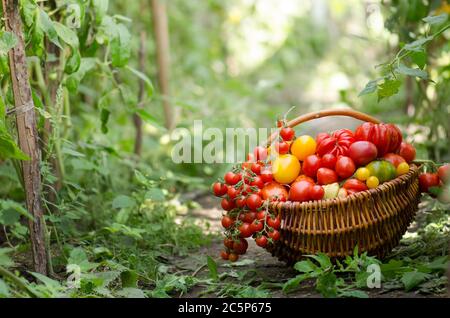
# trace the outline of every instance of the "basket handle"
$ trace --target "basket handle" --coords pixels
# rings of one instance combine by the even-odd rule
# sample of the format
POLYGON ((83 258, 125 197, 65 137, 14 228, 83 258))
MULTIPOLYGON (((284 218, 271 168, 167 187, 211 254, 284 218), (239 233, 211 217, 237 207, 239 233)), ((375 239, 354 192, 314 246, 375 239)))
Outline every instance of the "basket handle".
MULTIPOLYGON (((381 121, 371 116, 361 112, 350 109, 329 109, 327 110, 317 111, 301 115, 287 123, 287 126, 294 127, 302 123, 312 120, 324 117, 333 116, 343 116, 352 117, 360 120, 378 124, 382 122, 381 121)), ((271 135, 267 141, 267 144, 270 144, 276 136, 277 136, 278 132, 276 132, 271 135)))

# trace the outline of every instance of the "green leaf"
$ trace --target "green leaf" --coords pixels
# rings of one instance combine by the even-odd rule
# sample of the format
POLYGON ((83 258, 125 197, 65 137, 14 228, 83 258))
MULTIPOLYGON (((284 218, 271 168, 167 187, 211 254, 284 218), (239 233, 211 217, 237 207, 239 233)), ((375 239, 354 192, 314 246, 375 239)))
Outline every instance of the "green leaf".
POLYGON ((62 24, 58 22, 54 21, 53 24, 55 30, 60 39, 68 45, 73 49, 78 49, 79 45, 79 41, 76 32, 71 29, 63 24, 62 24))
POLYGON ((111 48, 112 66, 117 67, 122 67, 127 64, 131 54, 131 36, 127 28, 124 24, 117 24, 117 33, 111 42, 111 48))
POLYGON ((154 92, 154 88, 152 83, 150 79, 147 76, 147 75, 129 66, 126 66, 127 71, 128 70, 144 82, 146 86, 146 89, 148 97, 152 97, 154 92))
POLYGON ((17 40, 16 36, 12 33, 10 32, 0 31, 0 55, 7 54, 7 52, 11 49, 17 44, 17 40))
POLYGON ((306 279, 310 278, 309 274, 300 274, 302 275, 297 275, 297 276, 289 280, 284 284, 282 289, 284 293, 288 293, 294 290, 298 287, 300 283, 306 279))
POLYGON ((207 259, 207 264, 209 271, 210 278, 216 281, 218 278, 217 263, 213 260, 215 259, 211 258, 208 254, 207 259))
POLYGON ((357 97, 369 94, 375 92, 378 86, 378 82, 382 79, 376 79, 368 82, 363 90, 361 90, 357 97))
POLYGON ((316 290, 321 293, 324 297, 336 297, 338 292, 337 285, 337 279, 336 275, 332 272, 328 272, 319 276, 317 279, 316 286, 316 290))
POLYGON ((417 64, 417 66, 421 69, 423 69, 425 67, 427 60, 427 54, 424 52, 414 52, 410 55, 413 63, 417 64))
POLYGON ((123 289, 118 291, 117 294, 119 296, 127 298, 146 298, 146 296, 144 292, 140 289, 136 288, 125 288, 123 289))
POLYGON ((20 214, 16 211, 12 209, 4 209, 0 211, 0 224, 7 226, 10 226, 14 224, 20 220, 20 214))
POLYGON ((431 25, 435 25, 440 24, 447 21, 448 17, 448 14, 446 13, 442 13, 442 14, 435 16, 428 16, 422 19, 425 22, 431 25))
POLYGON ((100 116, 101 122, 101 129, 102 133, 106 134, 108 131, 107 123, 108 123, 110 115, 110 113, 109 109, 105 108, 101 108, 101 112, 100 116))
POLYGON ((407 44, 403 47, 405 50, 412 51, 416 51, 416 52, 425 50, 424 49, 424 45, 432 40, 433 40, 433 36, 427 36, 429 37, 421 38, 419 39, 414 41, 407 44))
POLYGON ((303 260, 305 261, 300 261, 295 264, 294 267, 297 271, 304 273, 307 273, 316 271, 318 267, 315 264, 309 260, 303 260))
POLYGON ((161 189, 157 188, 150 188, 145 194, 145 198, 148 199, 150 199, 156 201, 163 201, 165 198, 164 192, 161 189))
POLYGON ((317 261, 322 269, 327 269, 333 266, 332 265, 330 258, 325 254, 320 252, 316 255, 306 255, 309 257, 317 261))
POLYGON ((79 266, 81 271, 82 272, 86 272, 97 267, 98 265, 97 263, 93 263, 89 262, 88 258, 85 252, 81 247, 78 247, 71 250, 67 263, 67 265, 69 265, 74 264, 79 266))
POLYGON ((26 209, 20 204, 12 200, 0 200, 0 206, 2 210, 6 210, 10 209, 15 211, 19 214, 26 217, 31 220, 33 220, 34 219, 32 215, 29 213, 27 209, 26 209))
POLYGON ((106 14, 109 5, 109 1, 107 0, 92 0, 92 4, 94 8, 96 20, 97 24, 100 24, 102 22, 103 18, 106 14))
POLYGON ((409 76, 418 77, 422 79, 428 79, 428 75, 427 72, 418 68, 410 68, 403 64, 400 64, 395 70, 397 73, 409 76))
POLYGON ((44 283, 45 286, 52 289, 58 289, 62 287, 60 283, 56 280, 54 280, 46 276, 39 273, 34 272, 30 272, 34 277, 43 283, 44 283))
POLYGON ((0 280, 0 298, 6 298, 10 297, 9 288, 7 284, 1 279, 0 280))
POLYGON ((340 297, 344 297, 359 298, 369 298, 368 294, 366 292, 358 290, 347 290, 343 291, 340 291, 339 294, 340 297))
POLYGON ((424 273, 416 271, 411 271, 403 274, 401 280, 404 285, 406 291, 409 291, 420 284, 421 283, 428 277, 429 277, 429 274, 424 273))
POLYGON ((13 250, 9 248, 0 248, 0 266, 6 267, 6 268, 10 267, 14 265, 14 263, 10 257, 7 254, 11 252, 13 250))
POLYGON ((39 12, 40 17, 39 22, 40 20, 40 26, 45 34, 47 35, 48 39, 58 47, 62 49, 62 47, 60 43, 58 38, 58 34, 55 29, 54 24, 45 11, 40 9, 39 12))
POLYGON ((113 200, 112 205, 112 206, 114 209, 127 208, 134 206, 136 203, 136 201, 131 197, 124 195, 119 195, 113 200))
POLYGON ((380 84, 377 92, 378 94, 378 101, 383 100, 381 99, 386 98, 394 95, 398 93, 400 85, 401 85, 401 81, 397 80, 386 79, 382 84, 380 84))
POLYGON ((122 286, 124 288, 135 288, 137 287, 138 279, 139 276, 137 272, 133 270, 127 270, 125 271, 124 271, 120 274, 122 286))

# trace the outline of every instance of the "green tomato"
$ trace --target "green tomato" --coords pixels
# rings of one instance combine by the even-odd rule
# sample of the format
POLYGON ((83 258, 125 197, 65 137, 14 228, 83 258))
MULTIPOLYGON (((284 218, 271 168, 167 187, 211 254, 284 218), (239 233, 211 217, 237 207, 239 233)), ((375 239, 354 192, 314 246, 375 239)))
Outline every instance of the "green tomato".
POLYGON ((370 175, 372 176, 376 176, 380 182, 381 183, 394 179, 396 176, 396 170, 395 166, 391 163, 385 160, 376 160, 378 161, 373 161, 366 166, 366 168, 370 171, 370 175))

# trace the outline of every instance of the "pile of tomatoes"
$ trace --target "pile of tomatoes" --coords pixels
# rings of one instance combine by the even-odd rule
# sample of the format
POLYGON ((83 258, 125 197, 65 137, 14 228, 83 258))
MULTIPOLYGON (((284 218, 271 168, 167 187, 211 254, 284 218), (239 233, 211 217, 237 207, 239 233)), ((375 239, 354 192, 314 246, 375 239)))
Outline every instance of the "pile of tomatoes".
MULTIPOLYGON (((277 135, 271 144, 266 147, 258 146, 247 157, 247 161, 234 167, 224 175, 223 179, 213 184, 213 191, 216 196, 222 198, 221 205, 225 212, 222 218, 222 225, 225 229, 224 250, 220 253, 224 260, 236 261, 248 248, 247 238, 252 237, 258 246, 263 248, 279 239, 281 222, 279 217, 271 213, 269 206, 270 201, 295 201, 299 202, 346 197, 355 193, 378 187, 382 183, 393 179, 408 172, 410 163, 415 159, 416 151, 412 145, 402 141, 402 135, 398 127, 392 124, 377 124, 366 122, 359 126, 354 132, 348 129, 340 129, 330 134, 321 132, 314 138, 307 135, 295 136, 295 130, 279 121, 277 135)), ((431 187, 439 187, 449 178, 449 165, 443 165, 437 173, 425 173, 420 175, 420 187, 423 192, 429 192, 431 187)))

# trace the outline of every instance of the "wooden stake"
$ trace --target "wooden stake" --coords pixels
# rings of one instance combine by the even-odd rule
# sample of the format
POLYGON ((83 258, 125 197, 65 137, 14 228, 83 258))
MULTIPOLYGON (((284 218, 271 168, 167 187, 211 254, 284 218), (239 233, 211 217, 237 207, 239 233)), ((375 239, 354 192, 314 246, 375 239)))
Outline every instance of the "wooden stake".
MULTIPOLYGON (((134 114, 133 119, 135 127, 136 132, 135 139, 134 151, 137 156, 141 157, 142 147, 142 140, 143 136, 142 131, 142 119, 138 114, 134 114)), ((146 45, 146 36, 147 36, 145 31, 141 31, 140 36, 140 43, 138 56, 139 62, 139 70, 145 74, 146 45)), ((145 84, 144 80, 140 79, 139 82, 138 103, 137 107, 142 109, 145 95, 145 84)))
POLYGON ((46 275, 47 273, 47 256, 45 247, 43 209, 41 199, 40 151, 38 145, 38 135, 36 125, 36 118, 29 81, 22 29, 22 23, 20 15, 18 0, 2 0, 3 6, 3 12, 6 30, 13 33, 18 40, 17 45, 8 52, 9 56, 9 62, 12 85, 15 103, 16 121, 20 149, 31 159, 21 163, 25 189, 27 210, 33 215, 34 219, 29 221, 29 229, 31 240, 32 254, 34 267, 34 271, 46 275))
POLYGON ((158 81, 159 87, 161 91, 163 99, 162 99, 165 117, 165 125, 167 129, 172 130, 175 125, 175 115, 171 107, 169 100, 169 81, 170 59, 169 37, 168 30, 168 25, 165 1, 159 0, 151 0, 152 12, 153 28, 156 45, 156 55, 157 61, 158 81))

